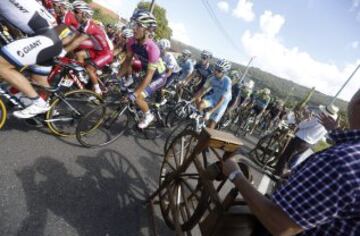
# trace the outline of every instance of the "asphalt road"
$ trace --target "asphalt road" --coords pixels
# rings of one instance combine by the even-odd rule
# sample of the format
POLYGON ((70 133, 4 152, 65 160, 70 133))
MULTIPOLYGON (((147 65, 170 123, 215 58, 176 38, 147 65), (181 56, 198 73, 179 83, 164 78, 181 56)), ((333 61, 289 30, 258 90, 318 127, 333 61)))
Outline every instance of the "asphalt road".
MULTIPOLYGON (((9 236, 15 235, 22 236, 55 236, 120 235, 152 235, 154 221, 158 235, 175 235, 167 227, 163 221, 157 207, 153 219, 149 207, 144 206, 143 202, 149 194, 155 190, 158 184, 158 179, 162 156, 163 140, 146 140, 138 139, 133 136, 124 136, 114 143, 101 149, 87 149, 78 145, 75 139, 63 139, 50 135, 45 127, 40 129, 26 126, 21 120, 10 118, 4 128, 0 132, 0 235, 9 236)), ((251 138, 245 141, 245 151, 249 150, 255 143, 257 139, 251 138)))

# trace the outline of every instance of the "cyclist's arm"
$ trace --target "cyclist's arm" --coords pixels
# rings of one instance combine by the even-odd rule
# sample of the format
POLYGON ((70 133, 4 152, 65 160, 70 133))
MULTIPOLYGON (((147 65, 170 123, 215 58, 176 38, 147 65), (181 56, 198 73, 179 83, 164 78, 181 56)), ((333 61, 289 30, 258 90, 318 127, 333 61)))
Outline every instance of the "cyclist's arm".
POLYGON ((68 52, 72 51, 77 48, 78 48, 82 41, 83 42, 85 40, 89 39, 89 36, 86 34, 81 34, 75 38, 70 44, 65 47, 66 52, 68 52))
POLYGON ((132 59, 134 55, 135 54, 131 51, 128 51, 126 55, 126 57, 124 61, 121 65, 121 67, 118 75, 119 75, 120 78, 124 76, 127 73, 131 63, 132 59))
POLYGON ((196 71, 194 71, 188 76, 187 77, 184 82, 186 84, 188 84, 194 77, 196 73, 196 71))

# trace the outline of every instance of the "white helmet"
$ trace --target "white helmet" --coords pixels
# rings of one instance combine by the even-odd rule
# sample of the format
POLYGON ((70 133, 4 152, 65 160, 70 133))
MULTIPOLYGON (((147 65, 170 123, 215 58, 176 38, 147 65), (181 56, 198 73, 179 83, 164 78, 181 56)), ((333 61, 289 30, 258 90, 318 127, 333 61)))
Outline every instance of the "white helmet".
POLYGON ((255 82, 253 80, 249 80, 245 82, 244 85, 245 88, 251 90, 254 88, 255 82))
POLYGON ((171 44, 169 40, 164 38, 164 39, 159 40, 159 44, 158 42, 160 49, 165 50, 171 48, 171 44))
POLYGON ((90 16, 92 17, 94 12, 91 8, 86 2, 80 1, 75 1, 73 4, 73 6, 74 10, 78 10, 82 12, 84 12, 90 16))
POLYGON ((271 94, 271 90, 268 88, 264 88, 263 90, 266 95, 270 95, 271 94))
POLYGON ((231 63, 225 59, 220 59, 216 61, 215 66, 215 70, 218 70, 222 72, 226 72, 230 70, 231 68, 231 63))
POLYGON ((212 57, 212 53, 206 50, 203 50, 201 53, 201 57, 205 57, 209 59, 213 58, 212 57))
POLYGON ((183 55, 189 57, 190 57, 192 53, 191 52, 190 50, 186 49, 185 48, 182 52, 183 55))
POLYGON ((133 30, 129 28, 124 28, 122 31, 122 35, 127 39, 133 37, 134 35, 133 30))
POLYGON ((231 78, 232 79, 236 79, 240 78, 240 74, 237 70, 233 70, 231 71, 230 71, 229 75, 231 78))
POLYGON ((67 9, 73 9, 73 5, 67 0, 53 0, 53 3, 58 4, 63 6, 67 9))

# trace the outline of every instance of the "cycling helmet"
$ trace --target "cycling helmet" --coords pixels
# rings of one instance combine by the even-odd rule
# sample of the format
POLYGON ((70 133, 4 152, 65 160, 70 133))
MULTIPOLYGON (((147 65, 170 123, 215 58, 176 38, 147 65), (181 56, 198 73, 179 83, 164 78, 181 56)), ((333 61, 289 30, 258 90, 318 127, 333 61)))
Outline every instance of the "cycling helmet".
POLYGON ((267 95, 270 95, 271 94, 271 90, 268 88, 264 88, 263 92, 267 95))
POLYGON ((134 36, 133 31, 133 30, 129 28, 126 28, 122 30, 122 34, 126 39, 130 38, 134 36))
POLYGON ((222 72, 226 72, 230 70, 231 68, 231 63, 225 59, 220 59, 216 61, 215 66, 215 70, 217 70, 222 72))
POLYGON ((170 48, 171 46, 171 44, 169 40, 164 38, 164 39, 159 40, 159 45, 160 49, 165 50, 170 48))
POLYGON ((211 59, 212 57, 212 53, 206 50, 203 50, 201 53, 201 57, 204 58, 211 59))
POLYGON ((72 9, 73 7, 73 5, 67 0, 53 0, 53 3, 56 4, 64 6, 66 9, 72 9))
POLYGON ((252 90, 253 89, 255 84, 253 80, 248 80, 248 81, 244 83, 244 87, 250 90, 252 90))
POLYGON ((236 79, 240 78, 240 74, 237 70, 234 70, 230 71, 229 75, 231 79, 236 79))
POLYGON ((85 13, 90 16, 92 17, 94 12, 93 11, 88 4, 84 2, 79 1, 75 4, 74 5, 75 1, 73 4, 74 10, 78 10, 85 13))
POLYGON ((192 53, 191 52, 190 50, 186 49, 185 48, 182 52, 183 55, 187 57, 190 57, 192 53))
POLYGON ((136 9, 133 14, 130 20, 139 24, 146 29, 155 30, 157 26, 157 22, 156 19, 151 12, 148 11, 143 9, 136 9))

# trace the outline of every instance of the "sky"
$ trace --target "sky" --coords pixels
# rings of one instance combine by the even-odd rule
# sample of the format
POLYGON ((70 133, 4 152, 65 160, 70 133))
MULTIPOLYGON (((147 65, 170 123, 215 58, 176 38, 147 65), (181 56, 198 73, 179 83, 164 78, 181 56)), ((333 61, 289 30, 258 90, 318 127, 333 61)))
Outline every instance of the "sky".
MULTIPOLYGON (((173 31, 173 38, 201 49, 206 49, 212 52, 216 57, 225 58, 246 65, 251 57, 255 57, 252 66, 257 67, 265 71, 308 87, 313 87, 326 94, 334 96, 360 62, 360 0, 294 0, 290 1, 276 0, 156 0, 156 3, 166 9, 169 24, 173 31)), ((128 19, 131 15, 138 2, 137 0, 93 0, 113 10, 121 16, 128 19)), ((340 98, 347 100, 360 88, 360 70, 340 95, 340 98)))

